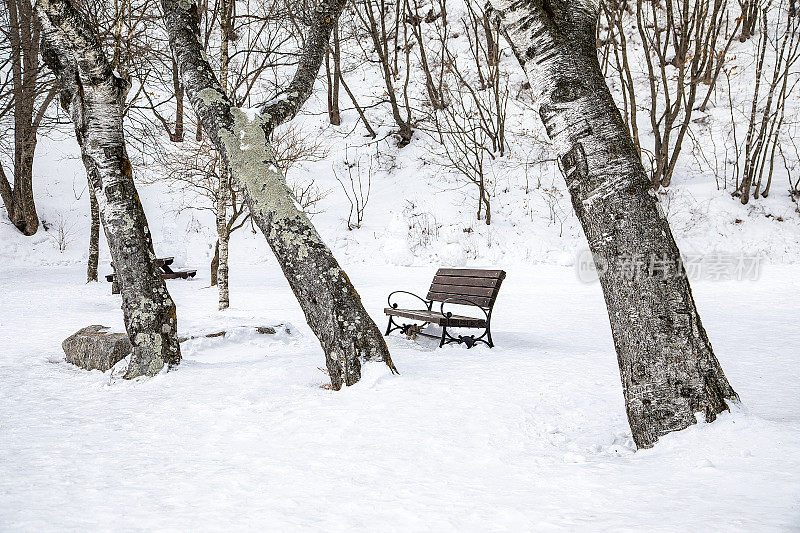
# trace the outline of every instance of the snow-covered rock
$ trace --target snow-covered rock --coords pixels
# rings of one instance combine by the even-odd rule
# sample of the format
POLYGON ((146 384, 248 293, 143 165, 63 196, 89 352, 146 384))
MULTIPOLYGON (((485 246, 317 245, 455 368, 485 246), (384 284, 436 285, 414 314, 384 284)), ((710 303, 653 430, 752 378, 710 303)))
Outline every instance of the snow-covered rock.
POLYGON ((104 372, 112 368, 115 364, 129 355, 132 348, 130 341, 126 333, 110 333, 107 326, 93 325, 81 329, 63 341, 62 347, 66 355, 66 361, 87 370, 100 370, 104 372))

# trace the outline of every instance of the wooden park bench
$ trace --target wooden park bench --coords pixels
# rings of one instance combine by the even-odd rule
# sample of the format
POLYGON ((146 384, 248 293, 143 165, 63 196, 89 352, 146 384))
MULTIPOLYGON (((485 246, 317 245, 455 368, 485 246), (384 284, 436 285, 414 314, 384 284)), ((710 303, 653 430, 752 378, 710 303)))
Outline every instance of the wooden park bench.
POLYGON ((443 268, 436 272, 426 298, 407 291, 393 291, 388 298, 389 306, 383 311, 390 317, 385 336, 398 329, 407 335, 415 334, 440 339, 440 347, 450 343, 465 343, 469 349, 479 341, 493 348, 490 325, 493 306, 505 275, 504 270, 450 269, 443 268), (425 309, 408 309, 398 308, 398 303, 393 303, 392 297, 397 294, 408 294, 418 299, 425 305, 425 309), (445 309, 445 305, 454 305, 476 307, 481 310, 484 316, 479 318, 455 314, 451 311, 445 309), (467 328, 484 329, 479 336, 451 335, 447 328, 467 328), (442 328, 441 336, 425 333, 421 329, 429 324, 436 324, 442 328), (393 317, 406 318, 422 322, 422 324, 398 324, 393 317), (433 309, 434 302, 440 303, 438 311, 433 309))
MULTIPOLYGON (((174 271, 170 266, 174 261, 174 257, 168 257, 164 258, 158 258, 154 261, 161 272, 163 279, 184 279, 193 278, 197 272, 196 270, 190 270, 174 271)), ((105 275, 107 281, 112 283, 112 294, 120 294, 120 288, 119 284, 116 280, 116 273, 105 275)), ((113 261, 110 266, 115 270, 113 261)))

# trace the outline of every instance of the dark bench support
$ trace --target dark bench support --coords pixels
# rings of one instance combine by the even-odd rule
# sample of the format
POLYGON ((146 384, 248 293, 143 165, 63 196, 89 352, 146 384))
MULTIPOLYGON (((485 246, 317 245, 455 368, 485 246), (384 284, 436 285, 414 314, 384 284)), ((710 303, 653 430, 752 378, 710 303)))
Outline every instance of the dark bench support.
POLYGON ((390 317, 385 335, 389 335, 392 331, 400 330, 407 335, 415 334, 440 339, 440 347, 450 343, 465 343, 469 349, 477 343, 483 343, 490 347, 494 346, 491 335, 491 313, 501 284, 506 274, 501 270, 454 269, 438 269, 425 300, 409 291, 395 291, 390 294, 388 300, 389 307, 383 311, 390 317), (397 303, 392 303, 392 297, 397 294, 406 294, 418 299, 425 305, 425 309, 399 309, 397 303), (450 311, 445 311, 445 304, 451 304, 476 307, 483 311, 483 318, 457 315, 450 311), (465 328, 484 329, 480 336, 468 335, 452 336, 447 328, 465 328), (441 335, 432 335, 421 331, 427 324, 437 324, 443 329, 441 335), (420 324, 395 323, 394 316, 423 322, 420 324), (433 302, 440 302, 439 311, 433 311, 433 302))
MULTIPOLYGON (((197 270, 173 271, 170 266, 174 261, 174 257, 169 257, 165 258, 159 258, 155 260, 156 265, 159 269, 163 279, 187 279, 192 278, 197 274, 197 270)), ((112 283, 112 294, 119 294, 121 289, 115 273, 105 275, 107 281, 112 283)), ((113 261, 110 266, 115 270, 113 261)))

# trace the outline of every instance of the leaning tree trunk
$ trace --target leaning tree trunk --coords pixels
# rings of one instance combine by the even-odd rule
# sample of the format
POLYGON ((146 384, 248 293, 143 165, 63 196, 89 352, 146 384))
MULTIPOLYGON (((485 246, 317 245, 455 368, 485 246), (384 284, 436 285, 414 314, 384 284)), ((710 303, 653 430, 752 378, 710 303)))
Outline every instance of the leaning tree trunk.
POLYGON ((505 35, 530 82, 541 119, 558 154, 575 211, 587 237, 598 271, 610 318, 630 424, 636 445, 650 448, 660 436, 695 424, 697 412, 710 421, 727 408, 726 399, 737 398, 716 358, 697 311, 682 263, 680 253, 628 132, 604 80, 597 57, 595 35, 599 7, 597 0, 491 0, 491 6, 500 20, 505 35))
POLYGON ((265 105, 263 113, 253 118, 231 104, 202 54, 196 6, 177 0, 163 0, 167 32, 190 100, 198 117, 246 198, 251 215, 265 236, 305 314, 307 322, 320 341, 325 354, 332 387, 338 390, 343 384, 352 385, 360 379, 361 362, 367 360, 383 360, 394 370, 388 350, 380 331, 366 311, 354 287, 303 211, 299 210, 287 186, 268 138, 274 127, 294 116, 308 97, 324 56, 330 31, 345 4, 344 0, 325 0, 314 12, 316 23, 306 41, 306 48, 295 76, 284 96, 265 105))
POLYGON ((77 138, 90 182, 96 194, 100 215, 122 292, 122 303, 125 325, 133 347, 133 351, 125 378, 157 374, 166 365, 177 365, 180 360, 175 306, 157 269, 149 229, 133 180, 131 166, 125 150, 122 121, 123 101, 128 84, 113 74, 93 30, 67 0, 38 0, 36 6, 44 30, 43 59, 57 76, 63 105, 70 105, 77 138))

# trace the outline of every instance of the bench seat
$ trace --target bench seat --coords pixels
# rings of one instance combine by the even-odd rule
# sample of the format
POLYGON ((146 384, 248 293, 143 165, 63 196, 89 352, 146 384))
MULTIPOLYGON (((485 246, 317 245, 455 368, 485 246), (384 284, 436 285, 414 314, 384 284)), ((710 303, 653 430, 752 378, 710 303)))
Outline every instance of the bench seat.
POLYGON ((459 327, 471 327, 478 328, 485 327, 487 321, 483 318, 478 318, 459 315, 452 315, 448 317, 439 312, 434 311, 403 309, 385 308, 384 311, 386 315, 413 319, 427 322, 442 326, 459 327))
POLYGON ((462 269, 441 268, 436 273, 425 298, 404 290, 393 291, 388 298, 389 307, 384 308, 384 312, 389 318, 385 336, 396 330, 401 330, 405 335, 436 337, 440 339, 440 347, 450 343, 465 343, 469 349, 477 343, 483 343, 490 347, 494 347, 490 327, 492 310, 505 274, 504 270, 462 269), (392 301, 394 296, 405 294, 404 298, 410 297, 414 298, 424 305, 424 309, 399 308, 399 304, 392 301), (467 307, 481 313, 483 317, 466 316, 453 313, 450 309, 457 309, 467 307), (478 335, 453 334, 448 328, 462 329, 466 328, 483 329, 482 333, 478 335), (422 330, 426 324, 435 324, 442 328, 441 335, 435 335, 422 330), (422 324, 395 323, 394 317, 398 317, 422 322, 422 324), (438 303, 438 311, 433 310, 434 303, 438 303))

